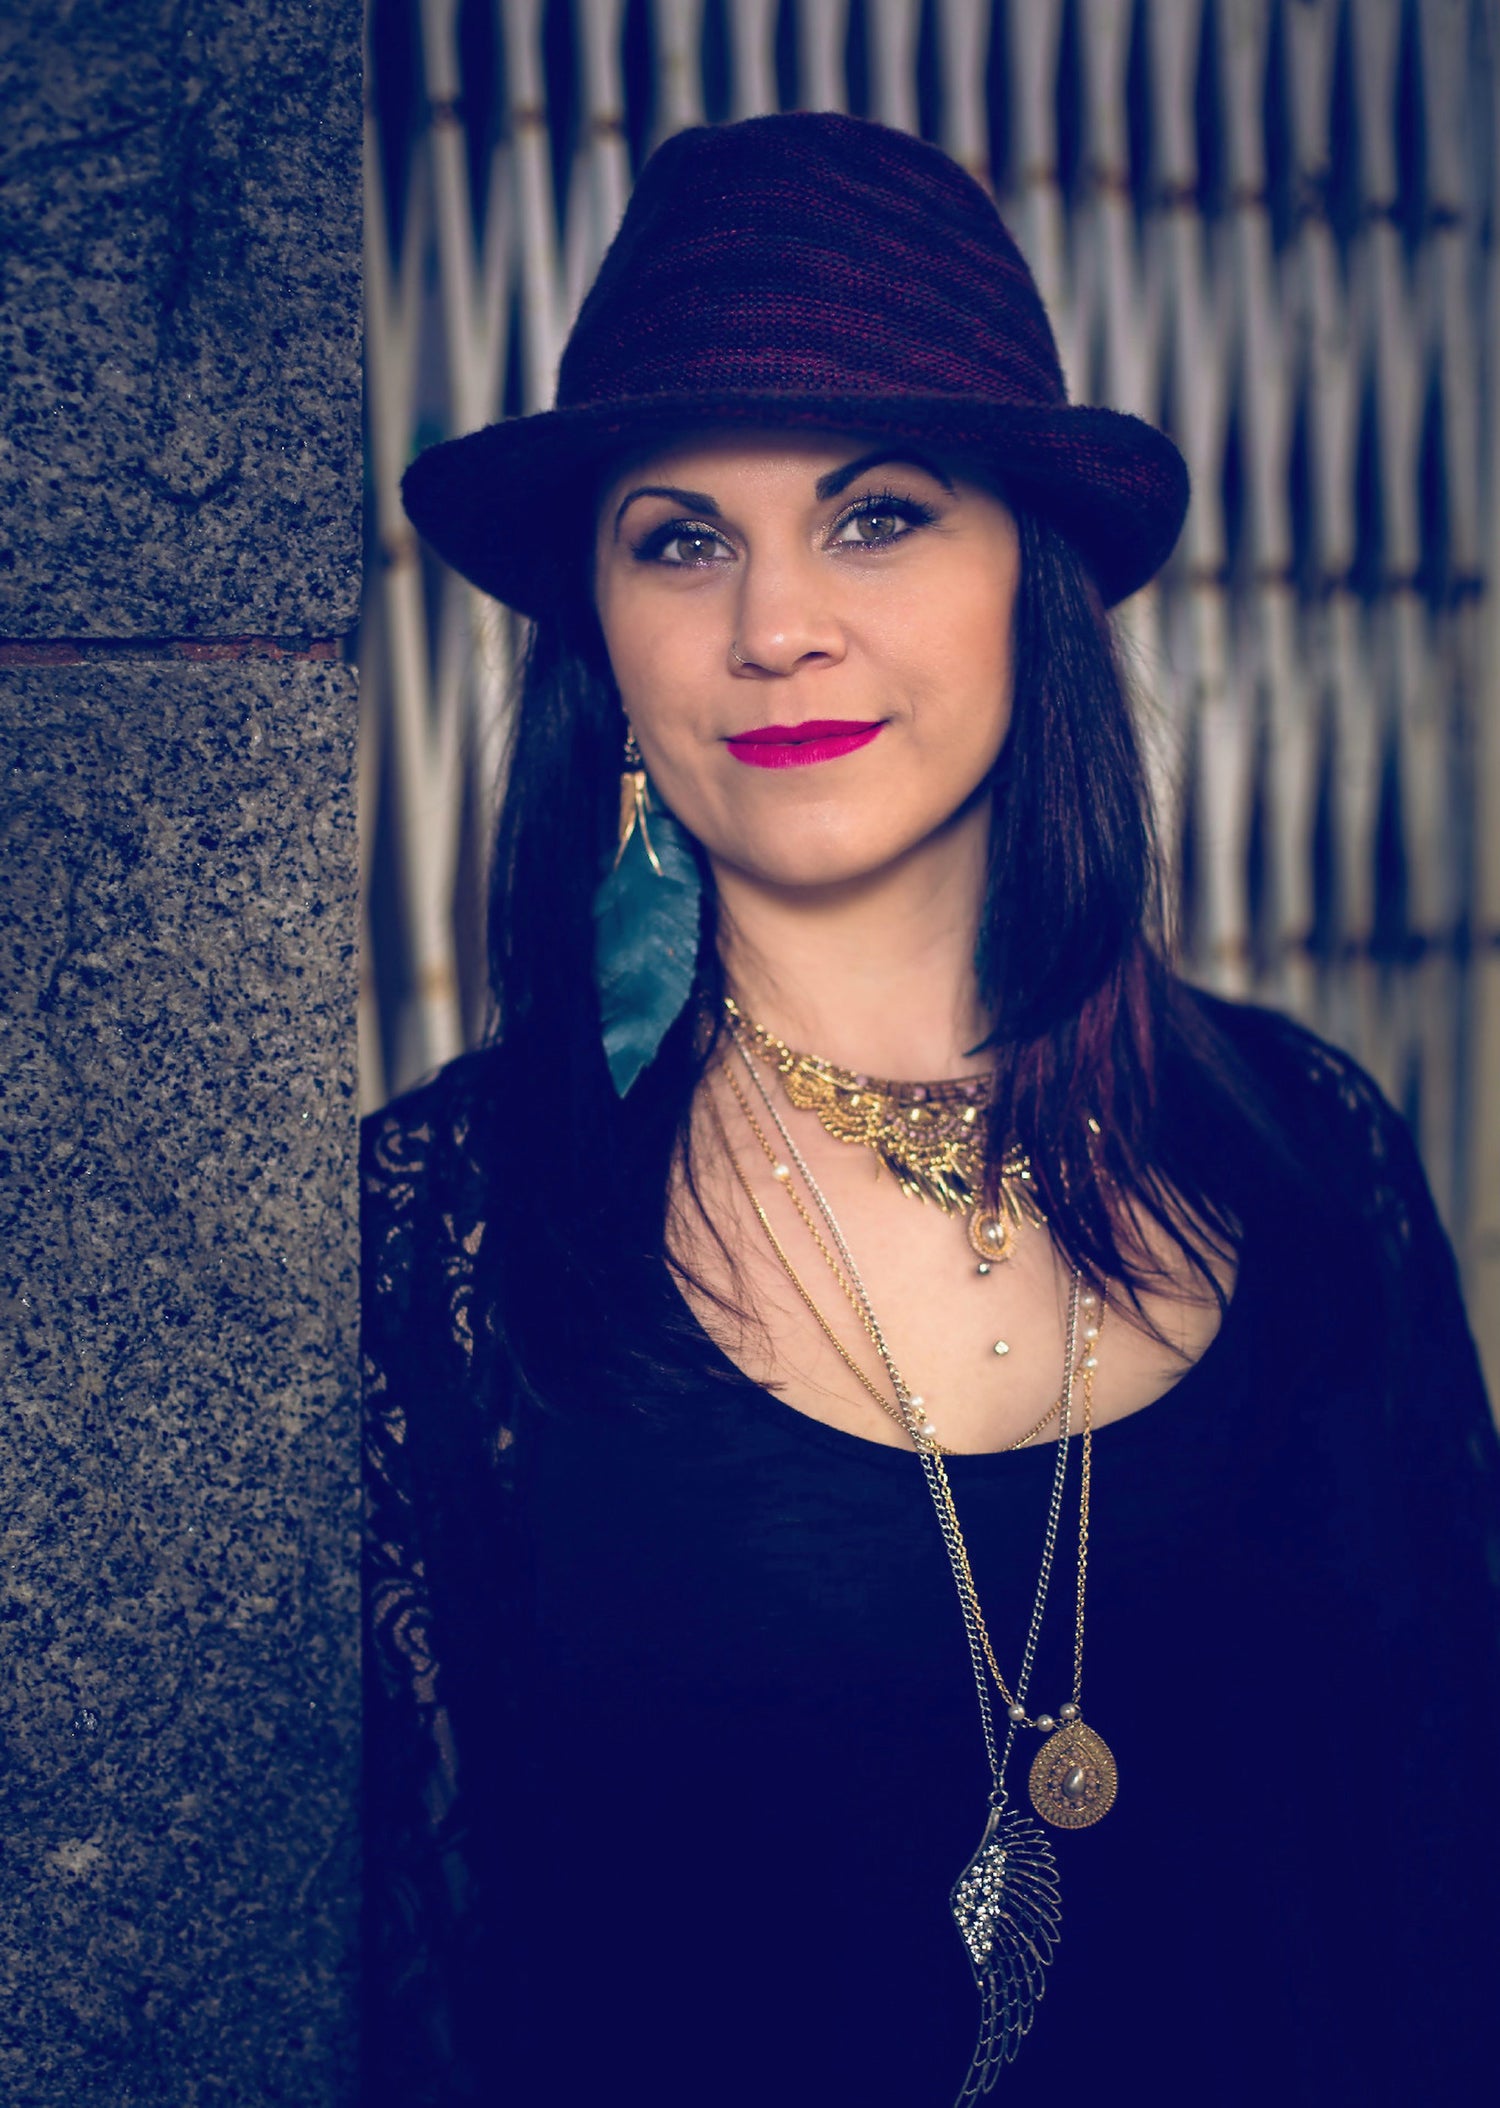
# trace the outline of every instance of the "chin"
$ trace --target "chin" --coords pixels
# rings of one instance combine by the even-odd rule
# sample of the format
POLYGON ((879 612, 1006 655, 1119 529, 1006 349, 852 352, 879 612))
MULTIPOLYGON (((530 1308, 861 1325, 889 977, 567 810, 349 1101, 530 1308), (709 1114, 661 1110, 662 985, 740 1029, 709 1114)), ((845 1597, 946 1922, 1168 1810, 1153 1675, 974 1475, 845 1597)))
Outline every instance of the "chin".
POLYGON ((756 883, 790 891, 803 891, 853 885, 873 878, 900 860, 920 839, 831 839, 810 827, 799 829, 796 819, 788 815, 772 839, 755 839, 727 846, 722 860, 756 883))

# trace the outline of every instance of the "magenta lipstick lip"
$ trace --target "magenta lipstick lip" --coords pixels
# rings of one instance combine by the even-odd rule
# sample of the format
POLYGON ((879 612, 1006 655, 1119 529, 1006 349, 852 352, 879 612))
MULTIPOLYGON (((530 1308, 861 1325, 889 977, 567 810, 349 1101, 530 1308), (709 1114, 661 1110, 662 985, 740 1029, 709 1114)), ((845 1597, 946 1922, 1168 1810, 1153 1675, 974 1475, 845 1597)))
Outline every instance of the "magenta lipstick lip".
POLYGON ((810 720, 795 726, 756 727, 725 740, 733 758, 747 765, 765 768, 780 768, 804 766, 837 758, 870 743, 884 727, 884 721, 810 720))

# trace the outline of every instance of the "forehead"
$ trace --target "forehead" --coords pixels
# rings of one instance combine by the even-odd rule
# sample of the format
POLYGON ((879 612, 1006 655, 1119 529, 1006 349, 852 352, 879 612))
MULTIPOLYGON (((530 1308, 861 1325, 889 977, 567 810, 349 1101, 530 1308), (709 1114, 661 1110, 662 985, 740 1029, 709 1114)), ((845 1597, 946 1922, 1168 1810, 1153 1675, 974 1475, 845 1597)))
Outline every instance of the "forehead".
POLYGON ((714 477, 734 479, 767 471, 789 472, 794 480, 815 481, 817 477, 869 457, 870 465, 889 463, 923 469, 956 489, 965 482, 987 489, 991 480, 973 464, 952 459, 939 449, 856 428, 789 429, 774 427, 698 427, 658 435, 611 458, 599 471, 595 488, 600 506, 617 501, 628 487, 640 483, 709 486, 714 477))

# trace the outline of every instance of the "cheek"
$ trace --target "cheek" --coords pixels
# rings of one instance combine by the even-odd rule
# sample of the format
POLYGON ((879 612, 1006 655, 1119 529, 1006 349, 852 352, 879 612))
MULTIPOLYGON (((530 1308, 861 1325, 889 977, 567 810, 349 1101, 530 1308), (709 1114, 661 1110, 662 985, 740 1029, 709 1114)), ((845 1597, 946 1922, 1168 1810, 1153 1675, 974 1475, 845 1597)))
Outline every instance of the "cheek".
POLYGON ((649 597, 618 589, 611 592, 607 584, 597 597, 596 607, 612 670, 624 707, 643 732, 670 711, 672 697, 693 687, 693 652, 687 625, 674 617, 674 611, 649 597))
POLYGON ((704 648, 678 610, 645 604, 624 593, 611 601, 606 593, 596 603, 616 686, 623 706, 639 741, 657 790, 668 806, 694 833, 703 833, 706 764, 703 750, 702 701, 706 688, 704 648))
POLYGON ((975 641, 975 648, 968 661, 970 702, 968 740, 972 759, 978 771, 986 772, 994 765, 1008 738, 1012 715, 1012 659, 1008 638, 996 643, 992 635, 975 641))
POLYGON ((915 610, 899 648, 913 705, 910 736, 941 773, 982 775, 994 762, 1008 734, 1012 704, 1012 595, 997 591, 992 573, 973 580, 968 590, 945 590, 915 610))

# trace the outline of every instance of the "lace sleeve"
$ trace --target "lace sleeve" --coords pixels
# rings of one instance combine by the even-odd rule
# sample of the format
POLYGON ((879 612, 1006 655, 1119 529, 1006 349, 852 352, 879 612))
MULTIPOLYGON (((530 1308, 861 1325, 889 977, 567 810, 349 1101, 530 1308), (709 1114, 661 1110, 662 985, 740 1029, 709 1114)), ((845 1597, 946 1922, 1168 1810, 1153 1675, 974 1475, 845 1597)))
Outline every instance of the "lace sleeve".
POLYGON ((1403 1500, 1413 1551, 1415 1620, 1424 1637, 1430 1687, 1472 1691, 1488 1711, 1492 1748, 1500 1737, 1500 1442, 1466 1314, 1456 1257, 1438 1216, 1410 1130, 1361 1071, 1343 1084, 1345 1102, 1364 1122, 1369 1157, 1376 1168, 1374 1218, 1382 1249, 1391 1369, 1385 1396, 1394 1452, 1401 1464, 1403 1500))
POLYGON ((1287 1022, 1247 1011, 1227 1023, 1276 1089, 1290 1138, 1313 1178, 1341 1195, 1366 1227, 1355 1288, 1331 1315, 1348 1319, 1347 1358, 1362 1411, 1333 1432, 1342 1479, 1341 1537, 1376 1593, 1385 1648, 1382 1674, 1363 1717, 1327 1730, 1332 1769, 1358 1758, 1362 1738, 1387 1757, 1398 1800, 1389 1833, 1394 1845, 1382 1869, 1383 1943, 1396 1996, 1386 2024, 1393 2068, 1420 2074, 1409 2097, 1435 2100, 1460 2090, 1500 2055, 1500 2008, 1492 1990, 1500 1958, 1500 1806, 1485 1770, 1500 1742, 1500 1445, 1465 1312, 1455 1256, 1442 1226, 1408 1126, 1358 1063, 1287 1022))
POLYGON ((365 1961, 364 2108, 445 2108, 480 2097, 463 2053, 465 1988, 474 1976, 478 1930, 476 1853, 464 1797, 454 1696, 463 1686, 463 1606, 478 1584, 465 1570, 463 1538, 476 1536, 467 1502, 504 1500, 509 1432, 494 1413, 495 1386, 484 1381, 485 1322, 476 1322, 476 1261, 484 1242, 483 1175, 473 1144, 472 1060, 365 1122, 362 1138, 362 1352, 365 1407, 365 1718, 364 1731, 365 1961))
POLYGON ((1389 1569, 1391 1632, 1406 1642, 1392 1649, 1390 1687, 1375 1710, 1398 1750, 1405 1784, 1401 1863, 1391 1868, 1392 1945, 1412 2007, 1411 2028, 1428 2099, 1459 2092, 1500 2055, 1500 2012, 1493 1989, 1500 1953, 1500 1806, 1470 1762, 1471 1753, 1500 1748, 1500 1446, 1463 1304, 1457 1267, 1406 1124, 1377 1095, 1367 1114, 1378 1169, 1378 1222, 1387 1256, 1386 1292, 1393 1300, 1391 1381, 1387 1390, 1388 1433, 1403 1529, 1389 1569))
POLYGON ((1453 1648, 1452 1672, 1500 1701, 1500 1443, 1466 1316, 1456 1258, 1436 1210, 1411 1131, 1371 1077, 1349 1056, 1275 1014, 1241 1009, 1233 1035, 1260 1047, 1262 1073, 1275 1077, 1292 1142, 1315 1179, 1340 1190, 1372 1234, 1360 1328, 1380 1343, 1369 1396, 1382 1417, 1363 1446, 1368 1467, 1393 1470, 1395 1504, 1407 1522, 1404 1574, 1402 1606, 1436 1660, 1453 1648))

